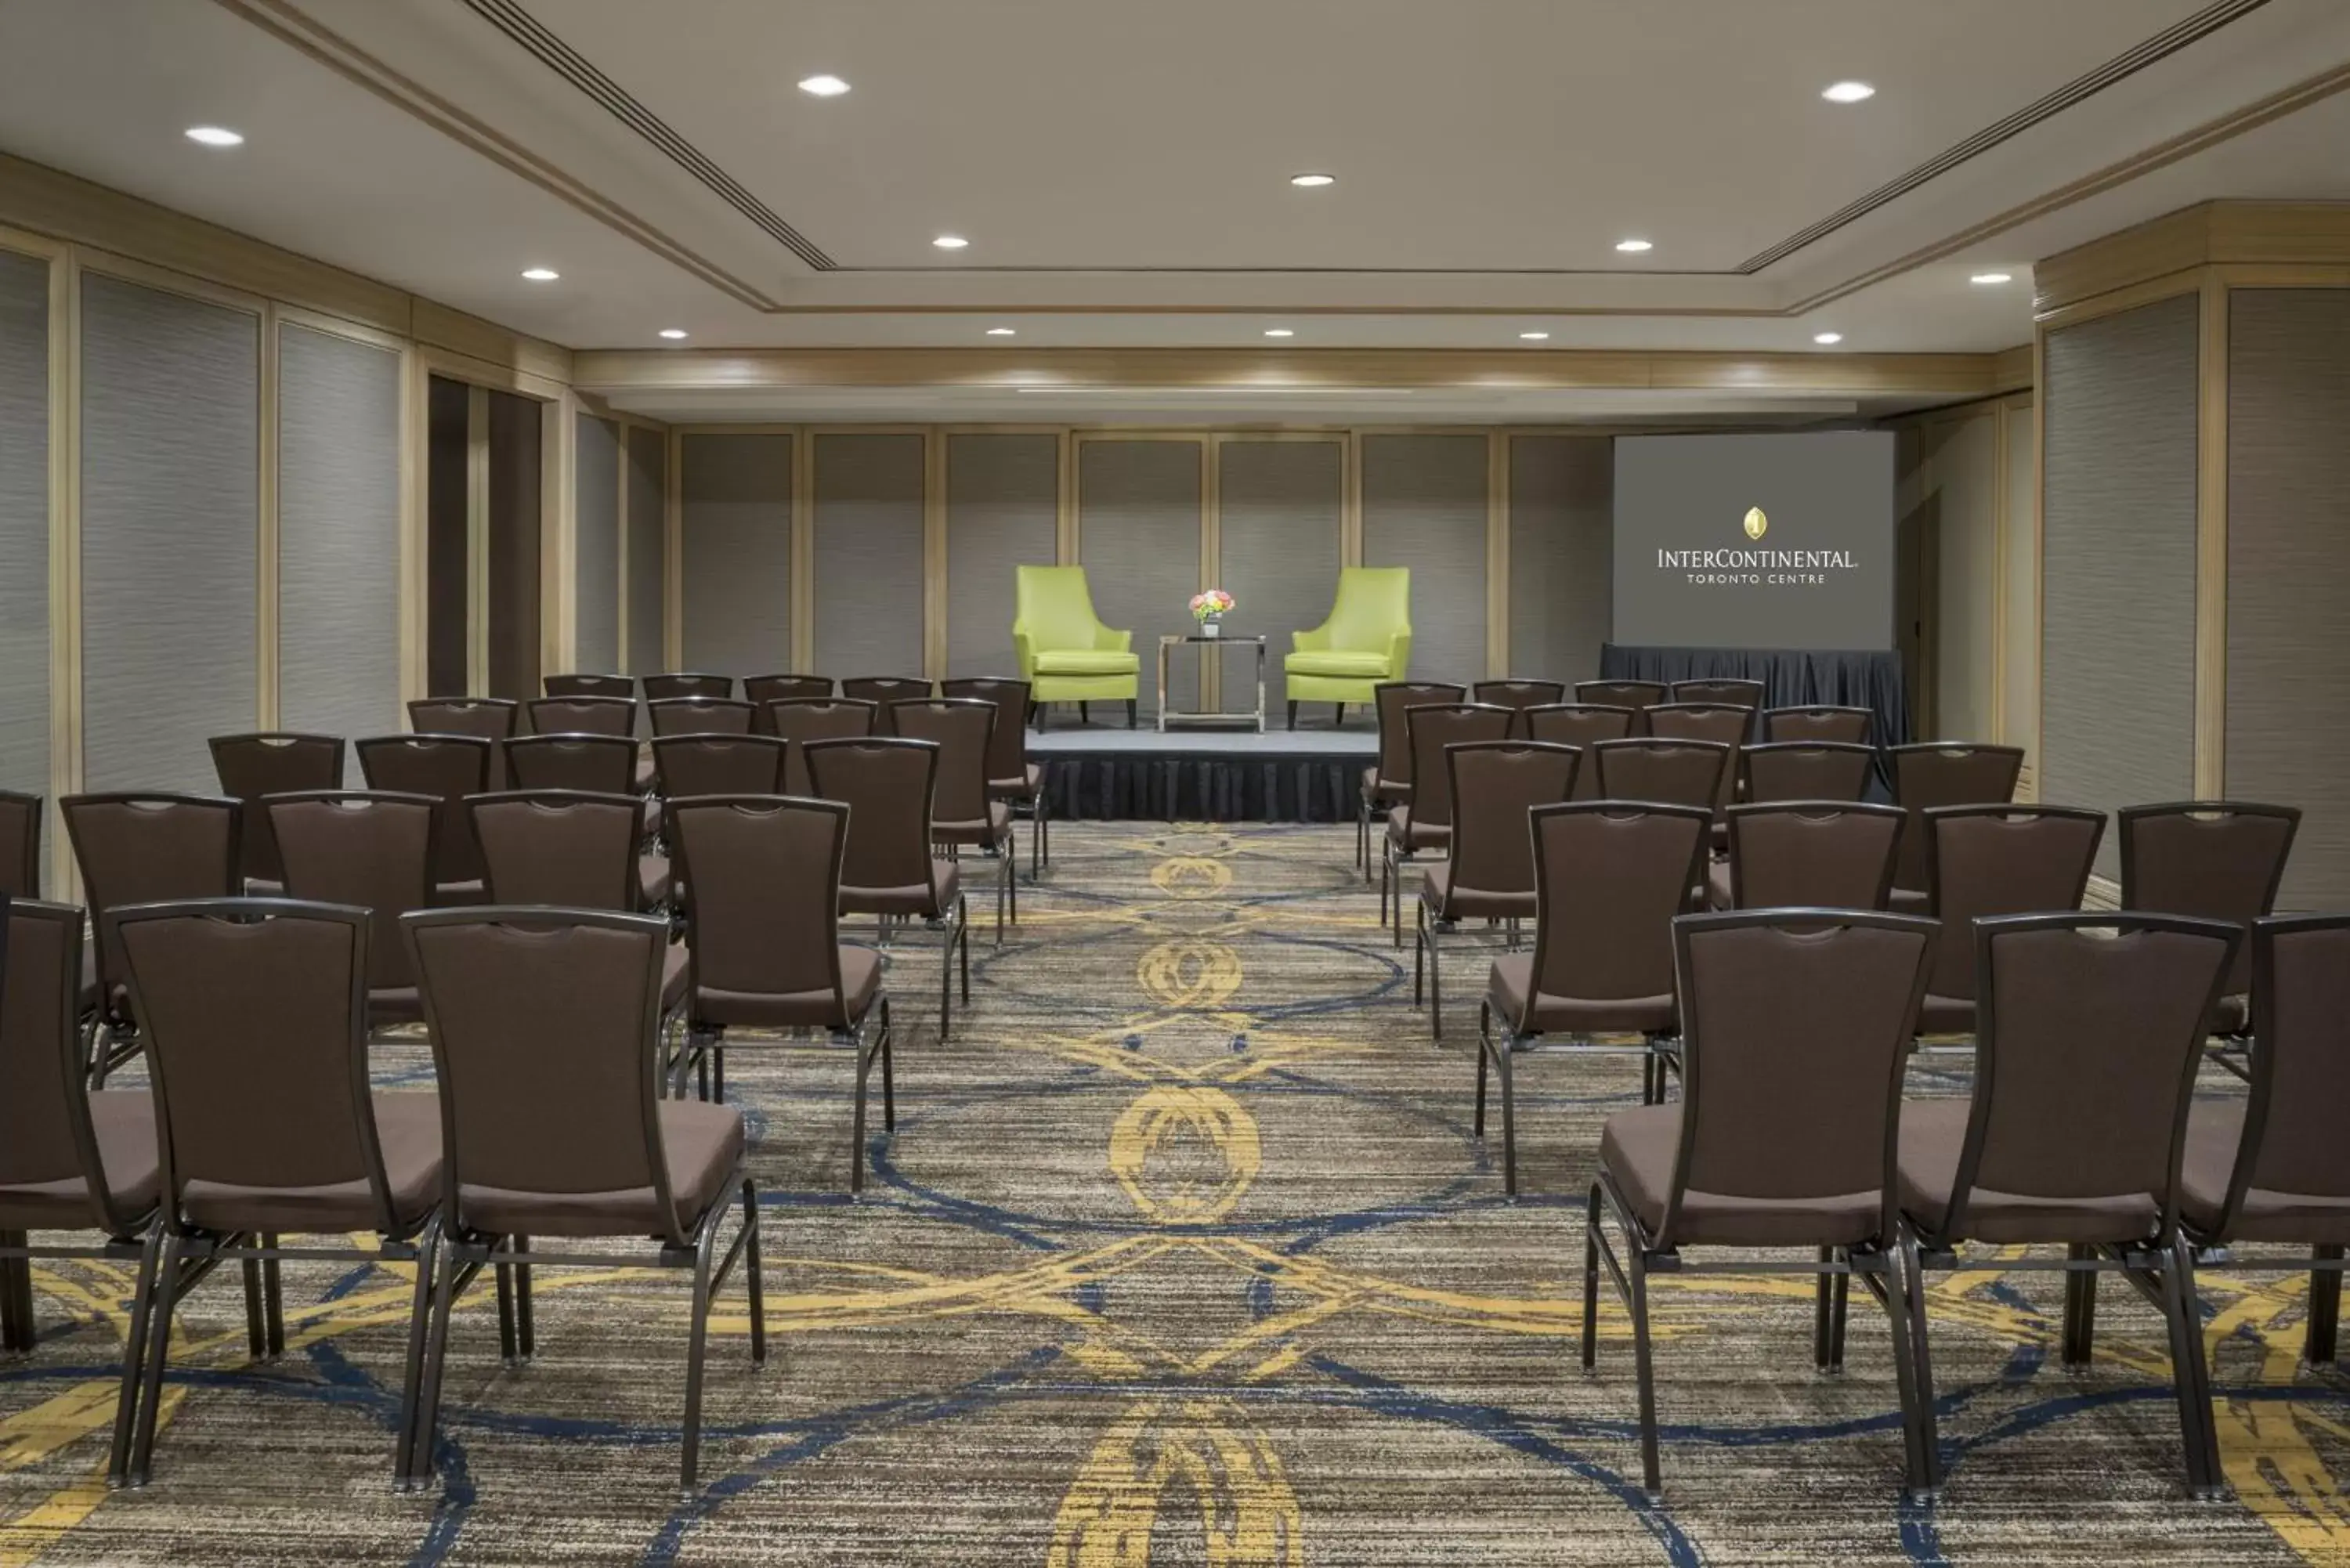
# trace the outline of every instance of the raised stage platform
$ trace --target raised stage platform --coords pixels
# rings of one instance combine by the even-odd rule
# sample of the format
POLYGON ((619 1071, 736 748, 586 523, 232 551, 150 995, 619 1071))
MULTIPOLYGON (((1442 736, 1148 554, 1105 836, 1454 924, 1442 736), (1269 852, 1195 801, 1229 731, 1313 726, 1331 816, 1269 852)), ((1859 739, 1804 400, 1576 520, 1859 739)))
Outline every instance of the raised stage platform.
POLYGON ((1362 771, 1376 760, 1378 737, 1370 722, 1333 730, 1327 722, 1293 732, 1273 727, 1262 735, 1244 729, 1129 729, 1098 722, 1083 728, 1057 717, 1053 728, 1028 737, 1031 759, 1047 764, 1051 815, 1062 819, 1336 822, 1354 818, 1362 771))

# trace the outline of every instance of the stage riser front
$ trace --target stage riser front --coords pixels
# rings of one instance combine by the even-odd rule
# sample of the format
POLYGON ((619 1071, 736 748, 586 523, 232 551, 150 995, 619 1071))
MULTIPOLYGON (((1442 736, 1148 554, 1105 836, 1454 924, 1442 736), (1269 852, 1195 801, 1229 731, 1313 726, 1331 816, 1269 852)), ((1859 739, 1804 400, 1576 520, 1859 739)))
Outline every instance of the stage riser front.
POLYGON ((1262 821, 1324 823, 1352 820, 1365 761, 1327 757, 1198 756, 1068 757, 1055 758, 1047 763, 1051 816, 1061 819, 1237 822, 1262 821))

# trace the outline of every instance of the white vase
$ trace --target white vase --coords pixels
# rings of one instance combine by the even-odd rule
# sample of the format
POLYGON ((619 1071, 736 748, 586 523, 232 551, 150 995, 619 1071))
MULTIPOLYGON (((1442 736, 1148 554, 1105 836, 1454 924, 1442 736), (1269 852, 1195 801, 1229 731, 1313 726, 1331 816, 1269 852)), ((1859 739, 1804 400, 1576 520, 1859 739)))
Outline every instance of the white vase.
POLYGON ((1221 634, 1221 621, 1219 618, 1211 617, 1202 619, 1201 623, 1201 635, 1206 638, 1219 638, 1221 634))

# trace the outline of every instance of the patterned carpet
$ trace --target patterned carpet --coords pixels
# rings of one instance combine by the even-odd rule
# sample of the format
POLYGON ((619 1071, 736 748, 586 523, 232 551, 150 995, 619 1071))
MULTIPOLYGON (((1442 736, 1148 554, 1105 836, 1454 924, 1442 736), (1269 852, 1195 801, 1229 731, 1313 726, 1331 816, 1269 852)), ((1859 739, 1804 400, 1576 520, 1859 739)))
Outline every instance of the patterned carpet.
MULTIPOLYGON (((2079 1374, 2057 1366, 2058 1288, 2050 1275, 1938 1278, 1931 1309, 1950 1480, 1937 1505, 1905 1508, 1884 1322, 1856 1295, 1846 1374, 1813 1372, 1808 1280, 1709 1278, 1656 1285, 1666 1502, 1639 1494, 1628 1324, 1607 1296, 1598 1376, 1574 1368, 1582 1196, 1604 1115, 1638 1098, 1635 1062, 1530 1060, 1521 1073, 1523 1201, 1503 1204, 1497 1162, 1469 1133, 1477 955, 1460 950, 1445 1045, 1410 1007, 1409 950, 1391 951, 1350 861, 1350 827, 1059 826, 1053 867, 1001 950, 974 941, 974 1004, 945 1044, 933 1029, 937 952, 919 932, 895 954, 900 1118, 861 1201, 847 1200, 849 1065, 839 1054, 729 1053, 729 1096, 749 1107, 766 1215, 773 1360, 751 1370, 739 1286, 724 1299, 712 1340, 702 1496, 681 1503, 674 1476, 688 1301, 679 1276, 540 1272, 536 1360, 502 1369, 487 1289, 461 1308, 450 1370, 438 1491, 400 1498, 387 1485, 408 1282, 396 1270, 288 1266, 289 1355, 250 1366, 234 1275, 209 1282, 186 1306, 151 1488, 109 1496, 100 1480, 128 1276, 81 1263, 42 1270, 38 1351, 0 1365, 0 1563, 744 1563, 1208 1565, 1716 1563, 2350 1563, 2350 1383, 2297 1370, 2302 1278, 2206 1276, 2231 1502, 2188 1503, 2158 1319, 2116 1282, 2102 1293, 2097 1364, 2079 1374)), ((418 1076, 420 1052, 386 1051, 387 1075, 418 1076)), ((1936 1068, 1918 1087, 1950 1093, 1963 1079, 1936 1068)))

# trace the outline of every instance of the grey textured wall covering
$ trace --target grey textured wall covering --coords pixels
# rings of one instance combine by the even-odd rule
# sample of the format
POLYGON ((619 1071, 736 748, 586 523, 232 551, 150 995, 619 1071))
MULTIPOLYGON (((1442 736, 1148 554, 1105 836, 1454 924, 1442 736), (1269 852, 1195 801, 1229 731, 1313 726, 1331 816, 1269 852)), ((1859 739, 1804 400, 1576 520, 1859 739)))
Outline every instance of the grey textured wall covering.
POLYGON ((961 433, 946 435, 947 670, 954 677, 1016 673, 1017 664, 1010 631, 1015 604, 1015 567, 1021 564, 1049 565, 1056 562, 1060 439, 1052 433, 961 433))
POLYGON ((82 279, 81 489, 83 598, 84 777, 89 791, 142 788, 209 791, 216 787, 206 737, 254 728, 256 699, 255 572, 258 507, 258 319, 242 312, 88 273, 82 279))
POLYGON ((488 394, 488 499, 487 503, 488 694, 520 701, 540 695, 542 563, 543 412, 539 402, 493 389, 488 394))
POLYGON ((1468 682, 1485 676, 1487 622, 1487 438, 1481 434, 1367 434, 1360 440, 1362 557, 1366 566, 1400 566, 1411 568, 1413 644, 1410 673, 1417 678, 1468 682))
POLYGON ((470 663, 469 389, 462 383, 434 375, 429 378, 427 420, 427 576, 426 593, 427 691, 437 696, 467 692, 470 663))
MULTIPOLYGON (((1193 629, 1186 603, 1199 590, 1204 440, 1130 440, 1106 438, 1083 440, 1078 448, 1079 553, 1097 615, 1107 626, 1133 630, 1133 648, 1141 659, 1139 701, 1144 711, 1155 711, 1158 637, 1193 629)), ((1197 657, 1179 649, 1170 655, 1168 699, 1178 711, 1198 709, 1197 657)))
POLYGON ((2007 410, 2007 465, 2002 480, 2007 488, 2005 589, 2008 606, 2003 631, 2005 665, 2002 703, 2002 741, 2027 747, 2026 770, 2034 791, 2037 787, 2036 715, 2039 695, 2038 587, 2034 511, 2037 484, 2033 409, 2025 407, 2007 410))
POLYGON ((681 438, 681 659, 686 669, 742 675, 783 671, 792 666, 789 614, 793 438, 784 434, 690 434, 681 438))
POLYGON ((47 795, 50 793, 48 603, 48 265, 38 258, 0 252, 0 787, 47 795))
MULTIPOLYGON (((2198 306, 2189 296, 2049 333, 2045 342, 2043 538, 2043 749, 2040 796, 2050 803, 2110 810, 2123 805, 2187 798, 2192 790, 2196 544, 2198 306)), ((2117 839, 2108 833, 2096 867, 2101 877, 2117 876, 2117 839)))
POLYGON ((619 430, 608 421, 578 414, 575 444, 577 536, 575 552, 576 612, 575 633, 576 663, 582 671, 608 671, 619 669, 619 610, 620 491, 619 467, 619 430))
MULTIPOLYGON (((1265 699, 1274 712, 1284 698, 1281 659, 1290 650, 1292 631, 1320 625, 1331 609, 1342 554, 1345 447, 1341 441, 1282 441, 1228 440, 1218 449, 1220 558, 1215 585, 1233 593, 1238 605, 1226 622, 1227 634, 1266 636, 1265 699)), ((1222 654, 1222 707, 1227 711, 1252 711, 1257 698, 1254 655, 1237 651, 1222 654)))
POLYGON ((278 540, 279 727, 350 736, 400 729, 400 358, 390 350, 286 323, 279 333, 278 540))
POLYGON ((1611 623, 1613 452, 1608 437, 1543 436, 1510 438, 1510 674, 1570 682, 1597 678, 1600 644, 1609 639, 1611 623))
POLYGON ((813 493, 816 669, 837 677, 922 674, 923 670, 923 528, 926 441, 920 433, 817 433, 813 439, 813 493))
POLYGON ((2350 496, 2350 289, 2232 290, 2230 296, 2229 510, 2225 788, 2230 797, 2296 805, 2305 813, 2280 898, 2282 909, 2314 910, 2350 908, 2350 561, 2344 554, 2345 496, 2350 496))
POLYGON ((664 640, 666 546, 666 438, 661 431, 632 427, 627 431, 628 453, 624 547, 627 564, 627 669, 629 673, 659 672, 666 668, 664 640))

